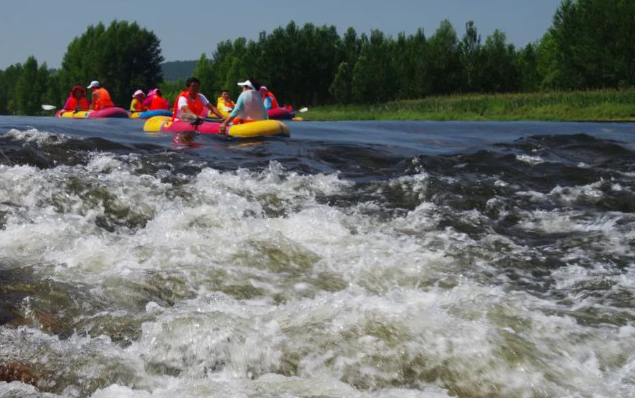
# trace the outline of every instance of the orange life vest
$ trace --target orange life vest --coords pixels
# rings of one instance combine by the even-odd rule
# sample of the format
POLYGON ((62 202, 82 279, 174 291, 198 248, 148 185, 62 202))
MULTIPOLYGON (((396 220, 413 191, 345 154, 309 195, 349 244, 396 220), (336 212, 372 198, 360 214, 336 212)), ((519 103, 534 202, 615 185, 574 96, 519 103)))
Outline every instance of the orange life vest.
POLYGON ((231 123, 234 125, 240 124, 244 124, 259 121, 257 120, 246 119, 238 118, 239 117, 232 119, 231 123))
POLYGON ((133 106, 135 111, 142 111, 143 109, 143 105, 142 101, 139 101, 135 99, 134 102, 133 106))
POLYGON ((233 109, 235 107, 235 103, 230 99, 224 99, 221 97, 225 106, 233 109))
POLYGON ((276 98, 271 91, 267 91, 262 95, 263 101, 266 97, 270 97, 271 99, 271 107, 272 109, 280 107, 279 106, 279 105, 276 98))
POLYGON ((93 110, 97 110, 110 107, 114 107, 114 103, 112 101, 109 92, 104 88, 101 87, 94 89, 94 92, 97 92, 97 98, 94 102, 93 110))
POLYGON ((174 104, 173 111, 172 122, 176 118, 178 107, 179 97, 185 97, 188 107, 194 114, 199 116, 202 115, 205 106, 200 99, 198 93, 194 101, 190 99, 189 91, 182 91, 180 95, 176 99, 174 104))
POLYGON ((78 108, 78 101, 74 96, 70 96, 68 100, 66 110, 73 111, 77 110, 88 110, 89 108, 89 104, 86 98, 84 97, 80 98, 79 103, 79 109, 78 108))

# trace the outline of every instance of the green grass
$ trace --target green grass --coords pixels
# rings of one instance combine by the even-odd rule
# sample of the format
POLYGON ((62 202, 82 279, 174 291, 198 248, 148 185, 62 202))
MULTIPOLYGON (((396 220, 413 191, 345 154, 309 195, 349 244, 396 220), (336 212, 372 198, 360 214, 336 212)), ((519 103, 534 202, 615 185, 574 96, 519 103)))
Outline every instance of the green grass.
POLYGON ((446 121, 451 120, 480 121, 578 121, 599 122, 603 121, 626 122, 634 122, 634 89, 626 90, 603 90, 568 92, 555 92, 512 94, 494 94, 490 95, 476 94, 433 97, 417 100, 395 101, 381 104, 367 105, 339 105, 316 107, 301 115, 306 120, 425 120, 446 121))

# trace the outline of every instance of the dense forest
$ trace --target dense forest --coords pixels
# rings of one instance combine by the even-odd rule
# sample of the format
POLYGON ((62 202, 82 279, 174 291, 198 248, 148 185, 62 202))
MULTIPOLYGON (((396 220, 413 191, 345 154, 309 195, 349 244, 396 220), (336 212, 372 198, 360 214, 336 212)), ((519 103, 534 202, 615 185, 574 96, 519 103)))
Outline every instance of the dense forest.
MULTIPOLYGON (((483 40, 473 21, 467 21, 461 37, 447 19, 442 21, 435 31, 427 36, 423 27, 413 34, 400 33, 397 37, 387 36, 378 30, 359 34, 351 27, 341 36, 334 26, 296 25, 293 21, 268 33, 262 32, 257 40, 236 39, 219 43, 209 56, 202 54, 192 73, 202 80, 201 91, 214 98, 222 88, 227 88, 235 98, 238 93, 236 82, 250 77, 271 88, 281 102, 297 106, 335 104, 375 104, 395 100, 424 98, 429 96, 465 93, 501 93, 610 88, 634 88, 634 0, 563 0, 555 12, 551 26, 541 39, 520 49, 509 43, 504 32, 497 30, 483 40)), ((73 83, 85 85, 96 78, 109 90, 116 104, 127 108, 133 90, 161 87, 170 101, 174 98, 184 82, 168 80, 161 67, 163 60, 159 41, 154 33, 126 21, 114 21, 109 25, 89 26, 85 33, 69 44, 60 69, 52 72, 33 57, 0 71, 0 114, 41 114, 40 104, 62 105, 73 83)))

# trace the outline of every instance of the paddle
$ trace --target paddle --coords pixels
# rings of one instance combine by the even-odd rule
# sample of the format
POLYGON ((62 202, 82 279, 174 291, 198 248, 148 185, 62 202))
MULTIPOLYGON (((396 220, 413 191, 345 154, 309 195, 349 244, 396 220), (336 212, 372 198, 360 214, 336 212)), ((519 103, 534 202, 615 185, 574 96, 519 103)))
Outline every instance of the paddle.
POLYGON ((203 121, 204 119, 197 116, 193 114, 188 113, 184 113, 179 116, 179 118, 182 120, 188 122, 196 123, 200 124, 199 120, 200 121, 203 121))
POLYGON ((55 110, 56 108, 55 106, 46 104, 42 104, 41 106, 43 110, 55 110))
POLYGON ((205 120, 205 119, 189 113, 182 113, 179 118, 183 121, 190 122, 191 125, 194 126, 194 133, 198 133, 198 128, 205 120))
POLYGON ((219 123, 223 121, 223 119, 219 118, 206 117, 206 118, 199 117, 195 115, 187 113, 185 113, 180 116, 180 119, 187 122, 191 122, 200 124, 203 122, 212 122, 219 123))

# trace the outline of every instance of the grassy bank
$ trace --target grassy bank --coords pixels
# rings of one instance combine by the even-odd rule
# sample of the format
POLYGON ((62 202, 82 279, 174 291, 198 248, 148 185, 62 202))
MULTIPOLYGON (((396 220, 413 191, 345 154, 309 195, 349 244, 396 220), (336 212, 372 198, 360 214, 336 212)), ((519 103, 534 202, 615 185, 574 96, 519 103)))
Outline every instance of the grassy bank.
POLYGON ((306 120, 431 120, 442 121, 453 120, 476 121, 581 121, 598 122, 602 121, 633 122, 635 105, 634 89, 627 90, 605 90, 570 92, 525 93, 521 94, 497 94, 487 95, 481 94, 433 97, 417 100, 397 101, 373 105, 341 105, 316 107, 301 116, 306 120))

